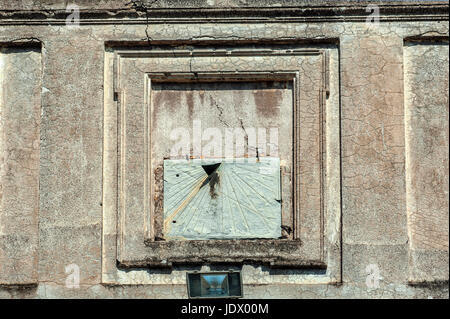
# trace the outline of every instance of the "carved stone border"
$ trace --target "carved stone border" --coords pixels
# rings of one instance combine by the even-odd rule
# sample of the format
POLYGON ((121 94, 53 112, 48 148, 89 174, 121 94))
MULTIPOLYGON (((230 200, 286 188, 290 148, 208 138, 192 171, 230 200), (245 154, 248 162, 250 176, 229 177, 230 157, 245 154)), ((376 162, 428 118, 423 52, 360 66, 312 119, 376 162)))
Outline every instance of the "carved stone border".
MULTIPOLYGON (((107 48, 105 59, 105 115, 104 172, 104 206, 103 251, 102 273, 104 282, 123 282, 124 278, 117 266, 120 265, 135 268, 136 272, 141 267, 153 264, 150 260, 133 261, 116 264, 117 256, 115 240, 117 235, 116 229, 117 225, 117 218, 110 214, 117 211, 117 177, 110 173, 118 170, 117 161, 117 128, 118 118, 114 98, 120 98, 114 94, 117 88, 117 83, 113 80, 118 78, 111 75, 118 70, 112 66, 120 54, 136 57, 150 53, 140 50, 130 51, 111 50, 107 48), (119 275, 122 279, 115 277, 119 275)), ((309 267, 326 267, 327 261, 331 261, 331 281, 340 280, 340 246, 329 246, 330 240, 339 242, 340 227, 338 221, 341 217, 334 212, 340 211, 340 203, 335 202, 337 206, 331 209, 334 213, 327 212, 327 216, 332 217, 331 225, 321 226, 328 228, 327 239, 327 247, 326 258, 323 251, 324 241, 321 242, 322 252, 320 260, 303 260, 297 256, 290 261, 277 262, 266 253, 259 254, 256 243, 251 241, 247 242, 248 252, 257 259, 237 257, 232 260, 224 260, 223 255, 210 256, 207 260, 203 258, 191 258, 192 263, 217 262, 238 262, 257 261, 267 263, 272 263, 272 266, 309 267), (335 228, 338 233, 333 235, 335 228)), ((322 75, 323 83, 322 92, 324 101, 329 89, 329 69, 327 65, 328 58, 324 50, 316 50, 301 49, 288 51, 270 50, 261 50, 260 55, 322 54, 324 66, 322 75)), ((198 56, 208 54, 207 50, 191 51, 187 50, 183 52, 180 50, 175 53, 187 56, 198 56)), ((254 54, 255 50, 236 50, 235 54, 244 56, 254 54)), ((273 252, 279 251, 283 248, 278 240, 272 243, 273 252)), ((285 241, 284 249, 294 249, 295 241, 285 241)), ((173 52, 169 53, 155 50, 150 52, 154 55, 165 55, 174 56, 173 52)), ((173 255, 173 262, 186 262, 186 258, 173 255)), ((231 54, 225 50, 217 50, 214 54, 223 56, 231 54)), ((336 98, 338 94, 336 83, 334 83, 333 103, 337 102, 336 98)), ((340 148, 335 143, 331 150, 334 154, 340 148)), ((216 241, 213 248, 224 245, 223 241, 216 241)), ((322 210, 327 209, 326 205, 328 195, 325 196, 322 210)), ((228 251, 236 243, 226 242, 228 251)), ((333 132, 339 132, 334 119, 331 124, 335 126, 333 132)), ((339 182, 334 181, 332 188, 335 192, 339 182)), ((167 247, 178 243, 172 242, 165 242, 167 247)), ((333 68, 336 72, 336 56, 335 54, 333 68)), ((322 187, 330 181, 324 182, 322 176, 322 187)), ((339 175, 332 172, 332 179, 339 175)), ((335 73, 333 81, 338 80, 335 73)), ((321 115, 326 118, 326 112, 321 115)), ((326 190, 327 194, 333 190, 326 190)), ((335 171, 336 166, 330 170, 335 171)), ((207 243, 205 248, 212 243, 207 243)), ((324 152, 323 158, 327 157, 324 152)), ((324 164, 323 169, 327 169, 324 164)))
MULTIPOLYGON (((338 2, 327 5, 326 3, 313 5, 303 3, 280 7, 273 6, 253 7, 209 7, 189 8, 176 6, 160 8, 142 5, 132 8, 132 4, 120 8, 102 9, 80 9, 80 24, 92 25, 99 24, 127 24, 172 23, 231 23, 264 23, 325 22, 364 22, 371 13, 365 10, 370 1, 365 3, 351 2, 338 2)), ((439 2, 431 3, 424 2, 420 3, 406 3, 376 3, 380 10, 380 21, 443 21, 448 20, 448 3, 439 2)), ((47 9, 25 10, 0 10, 0 25, 50 25, 65 25, 68 14, 65 10, 52 9, 49 5, 47 9)))
MULTIPOLYGON (((305 144, 310 147, 310 142, 300 143, 302 122, 301 109, 310 107, 317 108, 318 124, 318 139, 319 154, 324 153, 322 149, 323 138, 322 129, 323 99, 320 95, 316 105, 300 107, 300 92, 306 95, 304 85, 300 85, 298 70, 270 70, 258 73, 272 81, 272 74, 280 75, 282 73, 289 75, 287 79, 293 81, 294 95, 293 106, 294 128, 293 142, 294 156, 292 179, 294 208, 293 227, 295 236, 290 240, 267 240, 249 241, 245 240, 225 241, 193 241, 172 243, 147 239, 145 252, 138 252, 136 238, 140 234, 134 227, 126 228, 128 217, 125 198, 128 194, 123 184, 121 176, 127 176, 125 161, 126 144, 125 109, 131 106, 124 104, 121 91, 125 91, 125 86, 135 94, 122 75, 125 71, 127 58, 164 58, 187 57, 191 59, 197 57, 247 57, 264 56, 270 58, 277 56, 291 57, 296 56, 319 56, 323 60, 318 71, 321 76, 319 87, 315 87, 312 92, 316 91, 323 95, 325 85, 326 55, 324 50, 291 50, 251 49, 217 50, 196 50, 191 51, 182 50, 178 51, 158 50, 148 52, 118 51, 117 58, 116 76, 119 85, 117 94, 121 95, 120 112, 121 116, 120 120, 119 169, 119 218, 118 261, 125 266, 150 265, 154 266, 171 265, 171 263, 212 262, 233 262, 241 263, 246 260, 258 262, 269 262, 272 266, 283 265, 324 267, 323 258, 323 207, 312 208, 306 198, 300 199, 300 196, 307 196, 303 188, 307 186, 301 178, 308 176, 309 171, 319 170, 316 174, 321 175, 323 171, 323 163, 319 156, 320 168, 306 168, 306 162, 313 160, 301 145, 305 144), (315 231, 303 225, 312 225, 317 217, 320 227, 315 231), (318 243, 311 235, 319 233, 318 243), (124 238, 124 234, 129 238, 134 238, 132 243, 124 238), (302 235, 299 229, 302 224, 302 235), (318 252, 314 247, 318 245, 318 252)), ((148 99, 152 73, 147 73, 145 89, 144 98, 147 102, 144 114, 146 144, 145 145, 146 163, 144 189, 144 193, 148 192, 152 183, 150 174, 153 170, 150 165, 151 161, 149 154, 150 126, 150 106, 148 99)), ((255 72, 249 71, 238 71, 237 76, 251 80, 255 72)), ((152 203, 145 199, 144 206, 146 216, 150 216, 152 203)), ((209 76, 228 78, 227 72, 208 72, 209 76)), ((323 201, 323 190, 317 194, 322 204, 323 201)), ((151 231, 153 223, 145 228, 151 231)), ((322 188, 322 180, 317 187, 322 188)), ((148 217, 144 220, 156 220, 148 217)), ((130 73, 138 78, 135 72, 130 73)), ((199 75, 204 72, 194 72, 199 75)), ((152 199, 154 194, 147 197, 152 199)), ((301 75, 308 78, 308 74, 301 75)))
MULTIPOLYGON (((271 81, 288 81, 293 83, 292 89, 294 98, 293 103, 295 107, 293 109, 293 115, 298 107, 298 93, 299 71, 253 72, 247 72, 171 72, 162 73, 158 72, 151 72, 147 73, 145 87, 145 97, 148 98, 146 102, 146 109, 152 112, 153 106, 150 98, 152 90, 152 83, 155 81, 160 82, 191 82, 214 81, 271 81)), ((155 209, 151 202, 155 195, 152 187, 155 183, 151 161, 150 151, 151 131, 151 114, 147 114, 148 121, 145 127, 145 136, 147 140, 145 144, 145 151, 147 158, 146 164, 147 166, 146 170, 145 189, 150 191, 150 201, 146 202, 144 209, 146 213, 145 223, 145 242, 147 246, 152 247, 158 244, 163 245, 161 242, 155 243, 155 237, 162 237, 163 229, 155 229, 157 225, 162 224, 163 216, 162 214, 152 217, 152 213, 155 209), (158 220, 157 224, 154 220, 158 220)), ((300 227, 296 224, 298 219, 292 211, 290 204, 287 210, 282 203, 282 216, 290 221, 288 225, 294 230, 288 239, 295 240, 300 240, 297 229, 300 227)), ((211 56, 211 51, 201 51, 193 53, 192 56, 211 56)), ((236 53, 236 55, 245 55, 253 51, 236 53)), ((291 180, 295 180, 295 169, 291 174, 291 180)), ((219 52, 213 52, 216 56, 222 54, 219 52)), ((175 56, 186 56, 180 54, 175 56)), ((296 197, 294 192, 292 197, 296 197)), ((121 211, 123 216, 125 211, 121 211)), ((321 214, 321 219, 323 218, 323 214, 321 214)), ((128 56, 135 56, 131 54, 128 56)))

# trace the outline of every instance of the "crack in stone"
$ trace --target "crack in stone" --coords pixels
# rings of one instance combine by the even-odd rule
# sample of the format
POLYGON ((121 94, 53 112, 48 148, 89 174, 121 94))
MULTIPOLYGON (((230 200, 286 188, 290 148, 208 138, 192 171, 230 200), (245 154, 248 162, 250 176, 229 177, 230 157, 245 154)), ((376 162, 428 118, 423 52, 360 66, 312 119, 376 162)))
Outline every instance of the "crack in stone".
POLYGON ((131 5, 134 10, 139 13, 139 12, 143 12, 145 14, 146 22, 146 26, 145 30, 146 38, 148 42, 150 42, 154 39, 149 35, 149 10, 153 5, 159 1, 160 0, 153 0, 149 3, 147 4, 143 2, 145 1, 139 0, 132 0, 132 1, 126 4, 126 6, 131 5))
POLYGON ((219 114, 218 118, 221 123, 227 127, 230 127, 230 125, 226 122, 223 120, 223 117, 224 109, 218 105, 218 104, 214 99, 213 102, 216 108, 219 112, 219 114))

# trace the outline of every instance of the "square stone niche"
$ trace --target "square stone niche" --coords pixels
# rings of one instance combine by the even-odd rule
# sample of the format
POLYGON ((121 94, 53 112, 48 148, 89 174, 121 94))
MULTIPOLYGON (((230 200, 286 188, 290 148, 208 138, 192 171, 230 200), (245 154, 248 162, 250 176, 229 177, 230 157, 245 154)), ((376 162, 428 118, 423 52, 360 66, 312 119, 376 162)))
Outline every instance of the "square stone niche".
POLYGON ((329 57, 326 49, 307 49, 288 46, 253 47, 224 45, 211 48, 205 46, 193 47, 188 50, 163 46, 149 50, 114 49, 106 53, 104 171, 104 257, 126 267, 169 267, 174 264, 232 263, 254 262, 280 266, 326 267, 324 256, 325 157, 324 110, 329 88, 329 57))

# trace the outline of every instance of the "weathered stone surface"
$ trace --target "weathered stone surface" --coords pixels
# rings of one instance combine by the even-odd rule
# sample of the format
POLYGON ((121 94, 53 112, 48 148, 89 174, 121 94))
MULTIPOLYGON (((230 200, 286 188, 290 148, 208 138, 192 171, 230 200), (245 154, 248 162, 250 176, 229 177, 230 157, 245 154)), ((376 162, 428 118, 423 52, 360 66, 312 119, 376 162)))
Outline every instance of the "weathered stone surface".
POLYGON ((39 187, 39 175, 40 123, 41 107, 40 103, 41 89, 41 53, 39 49, 32 48, 10 47, 4 48, 0 47, 0 284, 37 284, 38 276, 37 267, 38 259, 39 187))
MULTIPOLYGON (((448 298, 448 41, 448 3, 380 4, 380 23, 366 23, 366 4, 297 0, 288 9, 286 1, 260 0, 249 10, 250 1, 158 1, 159 11, 127 1, 74 1, 82 8, 80 28, 66 26, 66 1, 0 1, 0 60, 15 68, 0 68, 0 135, 0 298, 186 298, 185 272, 195 270, 210 271, 232 268, 243 272, 245 298, 448 298), (150 209, 158 200, 147 194, 153 184, 158 195, 162 190, 162 170, 154 172, 159 185, 145 180, 145 142, 145 107, 145 72, 187 72, 191 78, 209 66, 208 72, 263 72, 300 72, 300 99, 298 159, 293 150, 294 122, 289 111, 284 128, 293 132, 279 135, 282 155, 291 152, 291 160, 301 164, 299 193, 304 202, 290 204, 289 213, 299 209, 301 257, 318 257, 322 263, 303 265, 307 268, 275 269, 267 262, 246 263, 229 266, 202 263, 202 250, 185 243, 171 248, 181 260, 192 251, 198 263, 190 266, 175 263, 169 269, 146 268, 145 259, 151 260, 155 234, 151 232, 150 209), (285 49, 327 52, 330 63, 316 55, 299 63, 297 57, 277 56, 268 60, 263 53, 236 57, 190 56, 190 52, 220 48, 241 49, 285 49), (166 53, 149 63, 135 57, 131 64, 115 65, 117 51, 155 52, 163 46, 166 53), (137 191, 127 195, 127 220, 117 214, 122 206, 121 162, 129 159, 130 169, 125 189, 137 191), (127 105, 127 157, 118 158, 123 120, 119 105, 127 105), (70 264, 80 267, 80 288, 70 288, 65 284, 71 278, 70 264), (132 258, 126 269, 117 266, 117 260, 132 258), (175 54, 181 51, 189 53, 184 58, 175 54)), ((166 105, 159 114, 160 142, 165 139, 164 125, 182 119, 193 123, 183 108, 168 113, 166 105)), ((207 100, 214 126, 219 126, 221 119, 234 126, 241 124, 229 113, 223 114, 207 100)), ((251 103, 240 103, 244 125, 253 124, 251 103)), ((289 197, 292 167, 283 173, 282 196, 289 197)), ((271 254, 289 255, 291 247, 277 244, 266 246, 271 254)), ((205 253, 217 254, 217 261, 242 254, 238 249, 225 257, 216 246, 205 253)), ((156 143, 157 155, 167 151, 167 142, 156 143)), ((171 249, 155 246, 163 258, 171 249)), ((262 121, 271 118, 264 109, 260 109, 262 121)), ((259 105, 274 104, 267 95, 259 105)), ((194 110, 199 104, 200 96, 192 99, 194 110)), ((181 102, 188 112, 190 101, 181 102)), ((164 156, 156 157, 162 165, 164 156)))
POLYGON ((344 36, 342 42, 342 119, 342 151, 343 237, 343 281, 364 283, 371 272, 366 272, 366 267, 373 267, 380 270, 381 277, 394 276, 398 282, 406 281, 407 246, 406 211, 405 206, 404 129, 402 53, 403 39, 393 33, 382 36, 368 35, 344 36))
POLYGON ((410 281, 415 283, 427 281, 448 280, 449 274, 448 262, 449 258, 449 179, 448 171, 449 167, 449 97, 448 82, 449 78, 448 41, 436 42, 408 42, 404 49, 406 146, 406 184, 408 223, 408 229, 410 241, 410 281))
POLYGON ((83 31, 74 35, 70 30, 62 29, 66 41, 61 41, 57 33, 49 32, 50 39, 43 44, 43 85, 41 123, 40 178, 39 244, 41 253, 39 259, 39 280, 54 282, 64 285, 67 275, 65 269, 67 265, 76 264, 80 267, 80 284, 100 282, 101 246, 102 206, 102 122, 101 118, 102 110, 101 103, 103 96, 102 88, 103 84, 103 45, 94 39, 86 40, 87 33, 83 31), (77 54, 82 50, 86 54, 77 54), (53 55, 61 58, 52 59, 53 55))

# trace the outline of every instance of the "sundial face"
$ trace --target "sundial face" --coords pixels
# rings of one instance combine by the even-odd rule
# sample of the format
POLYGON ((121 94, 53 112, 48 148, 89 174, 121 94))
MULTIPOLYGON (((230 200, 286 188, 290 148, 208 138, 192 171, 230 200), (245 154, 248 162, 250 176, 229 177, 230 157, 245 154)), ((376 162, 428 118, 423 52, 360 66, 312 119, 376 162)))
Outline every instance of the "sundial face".
POLYGON ((166 240, 194 240, 227 239, 276 238, 281 237, 281 206, 280 183, 280 162, 278 158, 263 157, 259 159, 238 159, 230 160, 220 159, 198 160, 164 160, 164 232, 166 240))

